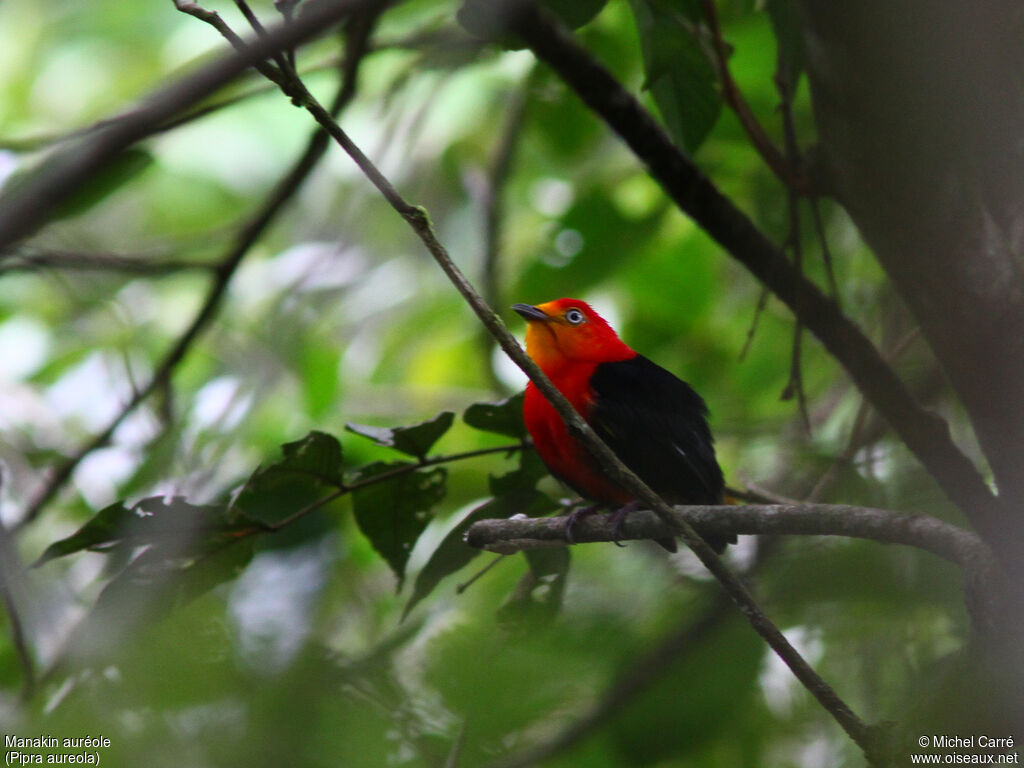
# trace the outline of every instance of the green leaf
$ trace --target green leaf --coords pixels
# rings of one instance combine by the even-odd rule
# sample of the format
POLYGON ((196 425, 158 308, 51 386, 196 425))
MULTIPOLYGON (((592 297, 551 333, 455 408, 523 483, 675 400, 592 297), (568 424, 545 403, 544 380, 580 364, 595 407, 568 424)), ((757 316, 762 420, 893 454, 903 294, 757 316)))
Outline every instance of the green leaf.
POLYGON ((715 69, 697 37, 697 30, 686 16, 652 0, 630 0, 640 35, 646 78, 646 87, 654 98, 670 135, 678 147, 691 154, 697 150, 716 122, 722 106, 715 69))
POLYGON ((252 559, 254 548, 252 539, 201 542, 197 548, 182 548, 160 545, 151 547, 137 557, 104 587, 98 599, 91 620, 95 622, 117 621, 127 624, 141 623, 157 614, 164 615, 168 608, 177 609, 220 584, 238 577, 252 559))
MULTIPOLYGON (((662 765, 678 761, 680 754, 696 755, 716 739, 734 742, 736 735, 730 724, 743 722, 757 690, 756 680, 764 658, 765 647, 755 633, 726 606, 715 606, 691 625, 684 652, 672 654, 657 678, 629 702, 612 725, 610 735, 622 756, 628 755, 630 766, 662 765)), ((648 652, 642 646, 637 653, 648 652)))
POLYGON ((608 0, 541 0, 540 5, 556 16, 562 23, 573 29, 577 29, 591 21, 604 7, 608 0))
MULTIPOLYGON (((375 550, 387 561, 398 579, 398 590, 403 585, 406 563, 415 543, 429 522, 431 508, 443 499, 446 493, 446 469, 437 468, 405 472, 389 479, 367 485, 352 491, 355 520, 360 530, 370 541, 375 550)), ((360 469, 352 484, 359 483, 413 465, 405 462, 376 462, 360 469)))
MULTIPOLYGON (((483 39, 496 41, 508 49, 519 49, 524 47, 522 41, 508 30, 508 11, 504 3, 496 3, 491 0, 464 0, 457 13, 457 22, 470 34, 483 39)), ((555 16, 559 21, 572 29, 577 29, 592 20, 604 7, 608 0, 540 0, 540 5, 555 16)))
POLYGON ((232 509, 251 519, 274 525, 339 488, 343 484, 342 469, 342 448, 337 439, 323 432, 313 431, 300 440, 282 445, 283 459, 268 466, 258 468, 249 479, 233 504, 232 509))
POLYGON ((777 74, 782 77, 791 93, 795 90, 799 77, 805 67, 804 39, 798 11, 795 0, 768 0, 766 7, 776 39, 778 53, 777 62, 777 74))
MULTIPOLYGON (((501 476, 489 476, 489 487, 493 496, 497 497, 509 495, 524 491, 533 490, 538 480, 548 475, 548 469, 533 448, 521 450, 518 468, 501 476)), ((553 511, 558 505, 551 501, 552 507, 546 511, 553 511)), ((538 512, 529 516, 537 516, 546 512, 538 512)))
POLYGON ((483 402, 474 404, 468 407, 463 415, 463 419, 466 424, 476 429, 521 439, 527 436, 523 419, 523 408, 524 392, 520 393, 496 402, 483 402))
POLYGON ((55 558, 84 550, 108 549, 124 544, 135 546, 160 543, 189 541, 202 534, 212 532, 223 533, 230 530, 232 521, 228 517, 226 509, 219 505, 192 506, 184 497, 150 497, 139 502, 130 508, 119 502, 102 509, 72 535, 50 545, 32 566, 37 567, 55 558))
MULTIPOLYGON (((506 518, 516 514, 525 514, 532 517, 552 512, 559 506, 542 493, 531 488, 520 488, 504 496, 491 499, 468 512, 445 537, 416 577, 412 594, 403 610, 402 619, 447 576, 461 569, 482 552, 465 544, 465 533, 472 524, 483 519, 506 518)), ((520 479, 520 470, 510 473, 520 479)))
POLYGON ((433 446, 448 430, 452 426, 454 419, 454 412, 444 411, 431 420, 412 425, 390 428, 346 423, 346 430, 369 439, 379 445, 397 450, 423 460, 433 446))
POLYGON ((523 551, 530 569, 523 575, 509 599, 500 608, 496 616, 505 629, 524 631, 540 622, 552 621, 560 610, 570 563, 570 552, 568 547, 559 547, 523 551))

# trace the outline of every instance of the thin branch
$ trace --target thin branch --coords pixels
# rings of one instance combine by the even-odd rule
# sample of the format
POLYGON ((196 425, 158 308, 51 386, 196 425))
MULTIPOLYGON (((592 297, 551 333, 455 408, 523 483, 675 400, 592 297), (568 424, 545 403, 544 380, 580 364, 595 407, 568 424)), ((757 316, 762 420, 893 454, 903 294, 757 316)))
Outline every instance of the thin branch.
POLYGON ((727 47, 723 38, 713 0, 702 0, 702 7, 712 35, 715 62, 722 88, 724 102, 733 110, 755 149, 779 180, 791 190, 808 195, 812 189, 810 180, 804 172, 799 162, 794 162, 794 158, 784 156, 767 135, 743 96, 729 69, 727 47))
POLYGON ((190 270, 203 271, 217 269, 216 263, 167 258, 150 258, 110 253, 49 250, 33 247, 15 250, 9 261, 0 265, 0 275, 18 272, 26 272, 48 269, 83 271, 105 271, 150 276, 162 276, 190 270))
POLYGON ((739 360, 742 361, 746 358, 753 344, 761 316, 766 308, 770 292, 767 286, 762 286, 752 319, 745 338, 744 344, 739 355, 739 360))
POLYGON ((461 594, 487 573, 499 563, 505 560, 505 556, 500 554, 464 582, 458 584, 455 589, 456 594, 461 594))
POLYGON ((571 433, 580 440, 612 481, 651 508, 675 534, 679 535, 724 588, 753 627, 789 667, 800 681, 872 760, 882 761, 872 728, 865 724, 814 670, 759 607, 744 583, 729 568, 685 520, 673 515, 673 510, 634 473, 605 445, 508 332, 501 320, 483 300, 453 261, 445 248, 438 240, 425 210, 408 203, 372 162, 318 103, 300 81, 290 83, 285 93, 304 106, 344 149, 392 207, 406 220, 439 266, 508 355, 527 375, 555 408, 571 433))
POLYGON ((816 234, 820 245, 822 258, 825 268, 829 290, 829 294, 839 307, 841 304, 841 299, 835 275, 834 262, 822 218, 818 199, 811 197, 809 201, 811 212, 816 234))
POLYGON ((499 265, 501 246, 503 211, 503 194, 519 143, 526 112, 528 91, 533 80, 532 74, 526 77, 522 85, 515 90, 508 101, 507 112, 504 125, 487 174, 486 185, 481 196, 484 213, 484 262, 481 281, 484 297, 492 307, 501 304, 499 265))
MULTIPOLYGON (((329 147, 326 134, 319 129, 311 137, 303 154, 277 185, 254 216, 239 232, 215 271, 215 278, 202 305, 190 324, 167 353, 146 385, 138 389, 105 428, 53 470, 35 494, 17 525, 18 530, 32 522, 68 480, 84 458, 107 443, 123 420, 152 394, 168 385, 176 368, 194 343, 215 317, 234 273, 250 249, 300 187, 329 147)), ((353 39, 351 56, 347 56, 345 75, 332 105, 332 114, 340 111, 353 97, 358 66, 366 49, 365 37, 370 29, 363 23, 353 39)))
MULTIPOLYGON (((421 52, 425 49, 440 49, 448 53, 457 48, 465 49, 465 59, 473 59, 473 53, 478 51, 485 45, 481 41, 471 38, 453 26, 433 31, 412 33, 406 36, 378 42, 368 47, 367 54, 390 50, 413 51, 421 52)), ((129 117, 131 113, 113 118, 106 118, 84 126, 59 132, 40 133, 16 137, 0 137, 0 149, 15 152, 33 152, 93 134, 129 117)), ((261 83, 242 92, 190 110, 168 120, 153 130, 152 135, 164 133, 249 99, 275 91, 279 87, 274 83, 261 83)), ((337 70, 341 59, 332 55, 317 63, 304 68, 298 74, 303 77, 314 73, 337 70)))
MULTIPOLYGON (((927 515, 898 513, 888 510, 845 505, 799 503, 784 505, 743 505, 679 506, 672 509, 672 525, 668 525, 651 512, 641 511, 630 514, 622 524, 618 537, 623 540, 663 538, 674 534, 675 527, 684 521, 704 535, 817 535, 867 539, 884 543, 905 545, 924 550, 965 568, 974 568, 992 559, 989 549, 974 533, 927 515)), ((567 517, 482 520, 472 524, 465 539, 470 546, 504 554, 531 548, 569 545, 565 535, 567 517)), ((610 515, 593 515, 579 520, 573 527, 573 538, 578 543, 612 541, 616 538, 610 515)))
MULTIPOLYGON (((999 551, 999 521, 1006 512, 971 461, 954 445, 946 422, 917 403, 868 338, 814 284, 799 275, 780 252, 732 202, 670 141, 662 128, 628 91, 583 48, 535 7, 514 1, 512 9, 505 8, 509 23, 540 59, 549 64, 589 107, 602 117, 647 167, 649 172, 678 206, 786 304, 847 370, 852 379, 954 502, 992 546, 999 551)), ((1000 557, 1011 558, 1014 553, 1000 551, 1000 557)))
POLYGON ((275 532, 284 528, 312 512, 341 497, 356 490, 381 483, 414 472, 423 468, 496 453, 511 453, 525 448, 524 442, 500 446, 475 450, 454 454, 431 457, 371 476, 359 481, 340 485, 337 490, 320 499, 309 504, 277 522, 253 529, 250 533, 265 532, 275 532))
MULTIPOLYGON (((789 378, 782 395, 783 400, 791 399, 795 394, 806 433, 811 434, 811 423, 802 373, 803 308, 801 302, 801 291, 797 292, 789 378)), ((781 101, 780 107, 782 114, 785 143, 785 159, 788 167, 799 167, 802 162, 792 113, 792 95, 786 73, 781 67, 783 58, 780 54, 775 82, 781 101)), ((793 257, 793 266, 801 279, 805 278, 800 213, 800 193, 790 186, 787 195, 789 218, 789 232, 787 243, 793 257)), ((714 14, 712 0, 705 0, 707 4, 714 14)))
MULTIPOLYGON (((502 245, 503 202, 505 188, 519 143, 526 111, 528 93, 536 67, 514 92, 509 100, 504 124, 487 173, 473 191, 483 210, 484 227, 483 262, 480 279, 483 297, 491 307, 502 305, 500 287, 500 261, 502 245)), ((485 329, 481 328, 481 340, 485 354, 483 360, 485 372, 495 388, 500 390, 502 386, 493 369, 490 356, 494 342, 485 329)))

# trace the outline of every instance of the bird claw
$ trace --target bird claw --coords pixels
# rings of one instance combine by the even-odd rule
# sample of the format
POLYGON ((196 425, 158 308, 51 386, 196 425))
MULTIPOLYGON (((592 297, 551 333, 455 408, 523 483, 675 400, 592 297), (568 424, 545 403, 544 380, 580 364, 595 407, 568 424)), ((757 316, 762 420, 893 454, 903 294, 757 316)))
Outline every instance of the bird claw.
POLYGON ((593 514, 599 510, 599 505, 589 505, 575 508, 568 516, 565 527, 565 538, 569 544, 575 544, 577 543, 573 534, 573 529, 578 520, 589 515, 593 514))
POLYGON ((621 547, 626 547, 620 541, 621 528, 626 518, 630 513, 635 511, 640 508, 639 502, 634 500, 629 502, 613 512, 611 516, 612 530, 612 540, 615 545, 621 547))

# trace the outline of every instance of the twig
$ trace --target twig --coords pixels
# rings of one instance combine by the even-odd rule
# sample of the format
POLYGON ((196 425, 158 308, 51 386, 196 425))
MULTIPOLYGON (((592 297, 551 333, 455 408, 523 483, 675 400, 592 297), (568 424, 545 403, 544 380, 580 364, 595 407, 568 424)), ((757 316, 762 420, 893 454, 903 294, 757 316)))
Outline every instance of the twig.
POLYGON ((796 273, 779 251, 729 199, 725 197, 701 171, 671 143, 661 127, 628 91, 582 47, 536 8, 513 0, 513 7, 505 10, 510 24, 540 59, 548 63, 591 109, 604 119, 645 165, 673 201, 747 269, 792 309, 848 372, 855 383, 952 500, 1004 559, 1019 555, 1000 549, 999 523, 1005 511, 971 461, 955 446, 946 421, 921 407, 861 330, 812 283, 796 273))
MULTIPOLYGON (((513 94, 508 107, 504 125, 488 171, 475 195, 480 200, 483 209, 484 229, 483 267, 481 273, 482 294, 491 307, 502 305, 500 290, 500 259, 502 244, 503 200, 505 186, 510 173, 525 117, 528 92, 533 79, 532 72, 513 94)), ((485 353, 484 360, 485 371, 495 387, 500 388, 501 384, 494 372, 490 357, 494 341, 485 329, 481 328, 481 339, 485 353)))
POLYGON ((499 555, 464 582, 457 585, 455 590, 456 594, 461 594, 473 584, 497 565, 497 564, 505 559, 504 555, 499 555))
MULTIPOLYGON (((254 216, 240 231, 215 271, 215 278, 202 305, 190 324, 167 353, 146 385, 138 389, 107 426, 51 472, 49 477, 34 495, 17 525, 17 530, 32 522, 67 481, 84 458, 107 443, 123 420, 154 392, 168 385, 175 369, 199 336, 215 317, 233 275, 249 250, 295 193, 326 151, 328 142, 326 134, 318 129, 311 138, 303 154, 277 185, 254 216)), ((353 41, 353 53, 347 58, 345 75, 332 105, 332 112, 340 111, 352 98, 356 73, 366 47, 364 35, 368 35, 369 29, 364 25, 353 41)))
POLYGON ((822 218, 818 198, 810 197, 809 202, 815 231, 819 241, 829 289, 829 294, 836 304, 841 307, 841 298, 836 279, 833 260, 822 218))
MULTIPOLYGON (((972 532, 924 514, 903 514, 887 510, 846 505, 799 503, 786 505, 744 505, 682 506, 671 508, 671 525, 646 510, 631 513, 622 524, 619 536, 622 540, 663 538, 671 535, 682 520, 704 535, 816 535, 868 539, 884 543, 905 545, 924 550, 965 568, 973 568, 992 559, 986 545, 972 532)), ((505 554, 530 548, 569 545, 564 533, 567 516, 550 518, 498 519, 477 521, 468 529, 466 539, 471 546, 505 554)), ((573 527, 573 537, 578 543, 612 541, 616 537, 610 515, 593 515, 579 520, 573 527)))
POLYGON ((129 112, 79 141, 56 152, 39 172, 2 198, 0 206, 0 259, 11 244, 32 233, 47 220, 55 208, 122 150, 151 135, 170 119, 236 78, 249 67, 281 49, 296 45, 324 33, 354 12, 379 5, 380 0, 321 0, 290 24, 273 27, 266 36, 247 45, 244 53, 234 52, 215 61, 155 92, 129 112))
POLYGON ((526 77, 523 83, 512 95, 508 104, 504 127, 492 159, 482 197, 484 213, 484 261, 481 280, 484 297, 492 307, 501 304, 499 265, 501 246, 501 235, 503 194, 519 142, 526 111, 528 91, 533 80, 532 74, 526 77))
POLYGON ((766 308, 770 292, 767 286, 762 286, 752 319, 745 338, 744 344, 739 355, 739 360, 742 361, 746 358, 752 346, 754 340, 761 316, 766 308))
POLYGON ((810 180, 802 170, 802 166, 791 157, 784 156, 767 135, 743 96, 728 67, 728 51, 722 35, 715 7, 714 0, 702 0, 702 7, 712 35, 716 66, 722 86, 722 93, 725 103, 733 110, 755 149, 779 180, 791 190, 807 195, 811 189, 810 180))
POLYGON ((276 532, 292 524, 299 519, 348 493, 411 473, 423 468, 496 453, 509 453, 524 449, 524 443, 512 444, 475 450, 454 454, 431 457, 371 476, 357 482, 341 484, 337 489, 326 496, 309 504, 276 523, 265 525, 250 532, 276 532))
POLYGON ((444 768, 457 768, 464 744, 465 740, 466 724, 464 720, 460 723, 450 750, 444 764, 444 768))
POLYGON ((189 270, 203 271, 217 269, 216 264, 182 259, 136 257, 119 254, 80 252, 28 248, 16 251, 7 263, 0 264, 0 274, 48 269, 120 272, 139 275, 161 276, 189 270))
POLYGON ((293 82, 285 92, 304 106, 345 150, 365 175, 412 228, 436 262, 511 359, 522 369, 555 408, 571 433, 580 440, 611 480, 651 508, 675 534, 679 535, 719 582, 744 614, 752 626, 789 667, 800 681, 872 760, 881 760, 872 731, 813 669, 763 612, 743 583, 683 518, 674 515, 671 508, 616 457, 523 350, 507 330, 501 320, 483 300, 452 260, 445 248, 437 239, 428 215, 422 208, 409 204, 360 149, 316 101, 300 82, 293 82))
MULTIPOLYGON (((802 359, 803 320, 802 293, 798 287, 796 297, 795 318, 789 378, 781 397, 786 401, 795 395, 806 433, 811 434, 811 425, 801 365, 802 359)), ((775 76, 776 87, 780 96, 785 142, 785 159, 788 167, 800 167, 801 159, 793 118, 791 94, 786 74, 781 67, 783 58, 780 54, 779 59, 780 64, 775 76)), ((801 194, 791 186, 787 192, 789 220, 789 232, 787 243, 793 257, 793 266, 801 280, 805 278, 800 213, 801 194)), ((712 0, 705 0, 706 4, 713 10, 712 0)))

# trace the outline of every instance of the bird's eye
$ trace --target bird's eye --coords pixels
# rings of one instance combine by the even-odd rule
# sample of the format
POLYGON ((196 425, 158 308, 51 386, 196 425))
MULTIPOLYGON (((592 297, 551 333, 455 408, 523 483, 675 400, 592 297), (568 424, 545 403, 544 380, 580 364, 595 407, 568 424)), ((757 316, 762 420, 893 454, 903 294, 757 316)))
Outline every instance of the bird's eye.
POLYGON ((585 321, 585 315, 578 309, 572 308, 567 311, 564 316, 567 322, 573 325, 578 325, 585 321))

